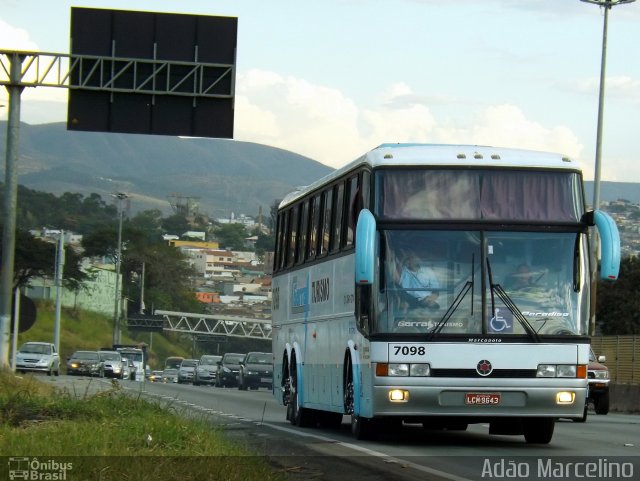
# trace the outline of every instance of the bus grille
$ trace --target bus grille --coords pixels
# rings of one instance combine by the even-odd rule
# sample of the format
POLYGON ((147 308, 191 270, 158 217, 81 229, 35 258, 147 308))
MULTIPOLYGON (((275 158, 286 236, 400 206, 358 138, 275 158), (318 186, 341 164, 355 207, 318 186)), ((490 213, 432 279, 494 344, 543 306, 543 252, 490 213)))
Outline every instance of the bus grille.
POLYGON ((536 369, 501 369, 493 370, 488 376, 482 376, 474 369, 431 369, 431 377, 471 378, 536 378, 536 369))

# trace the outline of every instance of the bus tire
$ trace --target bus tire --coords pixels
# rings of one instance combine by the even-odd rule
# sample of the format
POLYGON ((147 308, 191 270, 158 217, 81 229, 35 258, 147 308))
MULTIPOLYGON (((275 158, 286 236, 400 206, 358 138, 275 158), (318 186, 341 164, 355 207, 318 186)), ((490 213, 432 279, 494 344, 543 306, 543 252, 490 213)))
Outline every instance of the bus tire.
POLYGON ((608 414, 610 406, 610 397, 608 391, 601 395, 594 398, 594 407, 596 415, 604 415, 608 414))
POLYGON ((354 438, 358 440, 367 440, 372 438, 375 431, 375 423, 374 419, 366 418, 362 417, 358 415, 352 414, 351 417, 351 432, 354 438))
POLYGON ((312 424, 312 418, 311 411, 308 409, 300 406, 300 399, 298 389, 298 383, 297 374, 294 366, 291 382, 291 389, 290 412, 288 412, 289 417, 292 424, 299 427, 310 427, 312 424))
POLYGON ((555 424, 555 418, 525 418, 522 422, 524 435, 526 442, 530 444, 548 444, 551 440, 553 435, 555 424))
POLYGON ((575 422, 582 423, 586 422, 588 415, 588 406, 586 403, 583 410, 583 415, 579 418, 572 418, 572 421, 575 422))

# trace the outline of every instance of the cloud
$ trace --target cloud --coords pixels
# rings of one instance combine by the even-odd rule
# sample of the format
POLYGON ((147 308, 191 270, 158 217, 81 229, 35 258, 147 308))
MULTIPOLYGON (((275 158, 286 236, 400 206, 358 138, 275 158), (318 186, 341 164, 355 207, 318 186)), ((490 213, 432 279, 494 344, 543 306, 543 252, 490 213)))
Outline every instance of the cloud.
MULTIPOLYGON (((415 93, 408 84, 401 82, 391 85, 376 98, 371 105, 360 106, 337 90, 292 77, 283 77, 270 72, 252 70, 238 77, 236 112, 236 137, 240 140, 248 140, 275 146, 302 154, 334 167, 343 165, 365 152, 384 142, 469 143, 559 152, 578 160, 583 148, 575 134, 568 127, 560 126, 548 127, 529 119, 519 107, 512 105, 499 105, 486 107, 470 120, 465 116, 441 121, 432 113, 427 99, 415 93)), ((455 105, 459 100, 451 99, 455 105)))
POLYGON ((29 34, 26 30, 14 27, 1 19, 0 20, 0 44, 3 50, 39 51, 39 49, 36 43, 30 39, 29 34))
MULTIPOLYGON (((623 75, 619 76, 607 76, 605 80, 605 94, 606 98, 623 100, 628 103, 631 102, 640 105, 640 79, 635 79, 629 76, 623 75)), ((564 82, 561 84, 565 91, 571 91, 587 95, 593 97, 598 95, 600 84, 599 78, 593 77, 564 82)))
MULTIPOLYGON (((388 86, 366 105, 359 105, 339 90, 291 76, 283 76, 273 72, 254 69, 238 75, 236 87, 234 138, 281 148, 301 154, 333 167, 340 167, 382 143, 407 142, 479 144, 559 152, 579 161, 583 148, 574 133, 567 127, 561 125, 548 127, 528 118, 518 106, 509 104, 489 106, 474 105, 470 108, 461 108, 462 99, 441 97, 437 99, 417 93, 406 82, 398 82, 388 86), (447 119, 439 118, 431 108, 436 106, 447 113, 447 119)), ((63 121, 66 116, 66 89, 37 88, 26 89, 23 95, 23 122, 35 123, 63 121)), ((6 118, 6 108, 0 113, 6 118)), ((586 177, 590 162, 586 162, 586 177)), ((623 85, 632 86, 634 82, 627 82, 623 85)))

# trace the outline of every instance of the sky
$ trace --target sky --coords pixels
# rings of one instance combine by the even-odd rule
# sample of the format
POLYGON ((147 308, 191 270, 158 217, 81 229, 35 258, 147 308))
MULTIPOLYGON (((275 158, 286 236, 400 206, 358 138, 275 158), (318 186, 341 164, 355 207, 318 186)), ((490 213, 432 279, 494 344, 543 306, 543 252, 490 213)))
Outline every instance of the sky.
MULTIPOLYGON (((238 37, 234 138, 286 149, 338 168, 384 142, 411 142, 477 144, 560 152, 579 162, 586 180, 593 180, 604 13, 600 6, 574 0, 175 0, 0 0, 0 50, 23 50, 69 54, 70 10, 71 6, 238 17, 238 37)), ((602 181, 640 182, 640 1, 616 6, 609 13, 602 153, 602 181)), ((22 93, 21 121, 32 124, 66 121, 67 89, 37 87, 22 93)), ((0 91, 0 119, 7 119, 7 91, 0 91)))

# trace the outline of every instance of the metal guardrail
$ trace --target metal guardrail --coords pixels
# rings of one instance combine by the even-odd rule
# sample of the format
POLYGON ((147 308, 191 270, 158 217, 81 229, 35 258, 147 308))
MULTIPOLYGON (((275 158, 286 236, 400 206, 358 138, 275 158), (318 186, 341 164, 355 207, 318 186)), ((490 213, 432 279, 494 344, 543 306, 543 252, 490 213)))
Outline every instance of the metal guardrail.
POLYGON ((604 363, 609 369, 610 377, 612 382, 620 384, 631 384, 640 385, 640 336, 632 335, 626 336, 594 336, 591 341, 592 348, 597 356, 602 355, 606 356, 606 362, 604 363))

